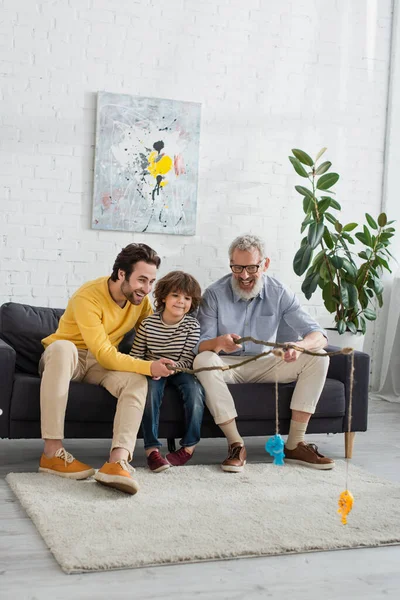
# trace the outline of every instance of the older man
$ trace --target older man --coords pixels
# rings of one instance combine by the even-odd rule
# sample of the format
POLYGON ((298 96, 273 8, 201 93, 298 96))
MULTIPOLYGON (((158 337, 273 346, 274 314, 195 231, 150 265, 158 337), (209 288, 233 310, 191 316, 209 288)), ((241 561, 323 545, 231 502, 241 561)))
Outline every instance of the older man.
MULTIPOLYGON (((201 327, 201 335, 194 369, 208 366, 233 364, 243 361, 243 357, 257 354, 270 348, 248 342, 239 346, 234 340, 248 336, 267 341, 275 341, 278 330, 287 329, 302 339, 295 344, 305 349, 321 352, 327 341, 323 330, 300 305, 298 298, 277 280, 266 274, 271 261, 266 255, 263 241, 255 235, 244 235, 235 239, 229 248, 230 268, 232 273, 223 277, 205 291, 198 317, 201 327)), ((291 401, 292 414, 288 439, 285 446, 285 460, 318 469, 332 469, 334 461, 321 455, 314 444, 306 444, 304 438, 308 422, 315 409, 325 382, 329 362, 328 358, 313 357, 292 349, 285 352, 283 360, 271 355, 229 371, 203 371, 197 375, 206 392, 206 403, 214 419, 228 440, 228 455, 221 466, 224 471, 241 473, 246 462, 246 450, 236 425, 237 411, 226 383, 261 382, 297 382, 291 401)))

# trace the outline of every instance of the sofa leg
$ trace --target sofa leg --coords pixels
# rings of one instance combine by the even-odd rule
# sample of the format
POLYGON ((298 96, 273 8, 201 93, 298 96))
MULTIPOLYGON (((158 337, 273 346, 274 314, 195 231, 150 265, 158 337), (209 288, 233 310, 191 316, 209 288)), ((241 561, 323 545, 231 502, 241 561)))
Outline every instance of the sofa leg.
POLYGON ((355 436, 355 432, 345 432, 345 458, 352 458, 354 441, 355 436))
POLYGON ((168 448, 169 452, 175 452, 176 449, 175 440, 174 438, 168 438, 167 441, 168 448))

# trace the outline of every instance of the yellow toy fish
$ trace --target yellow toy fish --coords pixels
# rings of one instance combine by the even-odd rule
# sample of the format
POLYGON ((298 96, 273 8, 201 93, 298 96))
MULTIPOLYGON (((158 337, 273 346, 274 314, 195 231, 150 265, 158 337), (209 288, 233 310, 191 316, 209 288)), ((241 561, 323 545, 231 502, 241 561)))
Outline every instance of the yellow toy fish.
POLYGON ((353 506, 354 498, 350 491, 346 490, 342 492, 339 498, 338 503, 339 508, 337 512, 341 515, 341 520, 342 524, 347 524, 347 516, 351 511, 353 506))

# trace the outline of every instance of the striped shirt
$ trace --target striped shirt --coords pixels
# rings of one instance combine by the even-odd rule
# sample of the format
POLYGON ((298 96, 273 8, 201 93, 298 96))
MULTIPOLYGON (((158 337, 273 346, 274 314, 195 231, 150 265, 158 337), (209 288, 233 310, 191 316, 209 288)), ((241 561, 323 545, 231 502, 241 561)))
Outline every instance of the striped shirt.
POLYGON ((162 319, 161 313, 156 313, 143 320, 135 336, 132 348, 130 352, 130 356, 147 360, 157 360, 161 358, 167 358, 173 360, 178 368, 191 368, 195 356, 193 349, 199 341, 200 335, 200 325, 196 318, 191 315, 186 314, 182 320, 176 324, 170 325, 165 324, 162 319))

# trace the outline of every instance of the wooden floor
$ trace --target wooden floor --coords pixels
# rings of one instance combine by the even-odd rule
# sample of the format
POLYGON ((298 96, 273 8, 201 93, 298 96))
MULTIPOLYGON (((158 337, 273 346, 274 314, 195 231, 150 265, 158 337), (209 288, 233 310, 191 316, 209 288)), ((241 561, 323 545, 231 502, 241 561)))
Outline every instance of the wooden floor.
MULTIPOLYGON (((111 600, 118 598, 192 600, 215 599, 246 600, 272 598, 282 600, 315 600, 400 598, 400 546, 369 549, 351 550, 212 562, 77 575, 65 575, 58 566, 31 522, 19 505, 4 479, 6 473, 36 470, 41 448, 41 440, 0 440, 0 598, 8 600, 82 599, 111 600)), ((356 435, 352 463, 393 481, 400 482, 400 404, 371 402, 368 432, 356 435)), ((71 440, 65 446, 81 459, 98 468, 107 456, 108 443, 103 440, 71 440)), ((197 449, 194 463, 216 463, 224 457, 226 448, 224 440, 203 440, 197 449)), ((318 443, 321 451, 334 458, 344 458, 344 435, 330 436, 310 436, 309 440, 318 443)), ((266 460, 263 438, 247 439, 248 460, 257 462, 266 460)), ((136 466, 144 465, 144 454, 140 442, 135 461, 136 466)))

